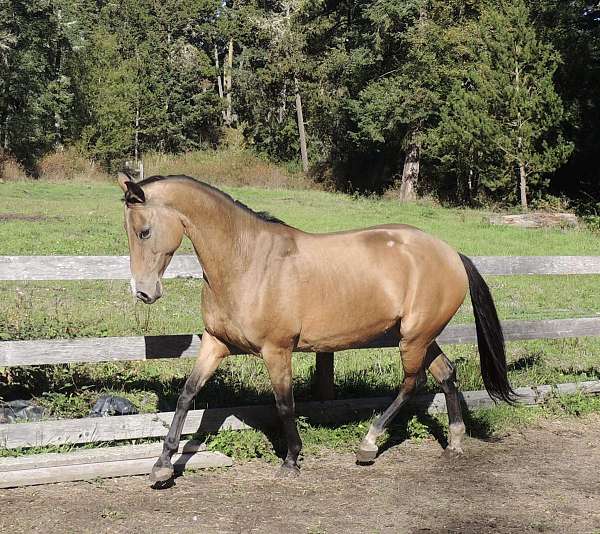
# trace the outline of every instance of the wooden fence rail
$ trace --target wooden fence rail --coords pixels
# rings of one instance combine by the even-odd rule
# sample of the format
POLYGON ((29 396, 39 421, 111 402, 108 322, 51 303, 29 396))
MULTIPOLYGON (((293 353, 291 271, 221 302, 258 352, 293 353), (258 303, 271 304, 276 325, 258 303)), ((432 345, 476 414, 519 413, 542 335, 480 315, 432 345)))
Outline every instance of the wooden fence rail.
MULTIPOLYGON (((9 341, 0 342, 0 367, 9 366, 110 361, 125 361, 164 358, 192 357, 197 354, 201 340, 198 334, 97 338, 61 340, 9 341)), ((173 413, 159 413, 103 419, 81 419, 0 426, 0 446, 13 447, 66 443, 83 443, 164 436, 173 413)), ((9 256, 0 258, 0 281, 130 279, 129 257, 86 256, 9 256)), ((533 275, 600 274, 600 256, 550 256, 486 257, 472 258, 484 275, 533 275)), ((345 414, 377 410, 388 404, 390 399, 358 399, 333 401, 333 353, 318 353, 316 369, 317 397, 321 402, 299 404, 299 413, 312 416, 336 418, 345 414)), ((506 340, 551 339, 590 336, 600 336, 600 317, 575 319, 558 319, 534 321, 505 321, 503 325, 506 340)), ((272 410, 262 407, 242 407, 233 409, 197 410, 190 413, 184 432, 213 431, 225 428, 246 428, 272 420, 272 410)), ((166 277, 202 278, 202 271, 195 256, 177 255, 166 272, 166 277)), ((476 339, 474 325, 449 325, 437 339, 444 344, 473 343, 476 339)), ((559 393, 600 393, 600 382, 556 386, 559 393)), ((391 332, 355 349, 397 347, 399 339, 391 332)), ((464 398, 470 408, 486 406, 492 402, 485 392, 466 392, 464 398)), ((523 397, 533 403, 545 398, 554 390, 552 386, 526 388, 523 397)), ((431 410, 443 409, 443 396, 437 395, 422 399, 431 410)))
MULTIPOLYGON (((0 280, 8 281, 43 280, 83 280, 106 279, 129 279, 131 275, 129 269, 129 257, 125 256, 2 256, 0 260, 0 280)), ((578 274, 600 274, 600 256, 479 256, 472 259, 483 275, 555 275, 578 274)), ((196 257, 192 255, 175 255, 165 274, 165 278, 202 278, 202 270, 196 257)))
MULTIPOLYGON (((15 448, 52 445, 92 443, 164 437, 170 426, 174 412, 118 416, 114 417, 71 419, 0 425, 0 447, 15 448)), ((272 428, 278 421, 274 405, 263 405, 193 410, 189 412, 183 427, 183 434, 206 433, 227 430, 259 429, 272 428)), ((386 408, 394 400, 389 397, 334 400, 322 402, 301 402, 296 404, 296 414, 309 418, 311 422, 324 424, 369 417, 372 413, 386 408)), ((541 404, 552 395, 577 394, 600 395, 600 381, 586 381, 586 382, 516 388, 520 404, 529 405, 541 404)), ((445 396, 440 393, 417 396, 411 403, 418 409, 433 413, 446 412, 445 396)), ((463 403, 471 410, 492 407, 495 403, 485 391, 467 391, 461 393, 463 403)))
MULTIPOLYGON (((63 340, 9 341, 0 342, 0 366, 6 367, 13 366, 70 363, 84 363, 110 361, 134 361, 167 358, 196 357, 200 346, 202 336, 194 334, 179 335, 90 338, 63 340)), ((506 321, 502 323, 505 337, 508 341, 542 339, 553 339, 594 336, 600 336, 600 316, 590 318, 542 320, 534 321, 506 321)), ((439 335, 438 342, 445 344, 475 343, 477 339, 474 325, 450 325, 439 335)), ((399 340, 396 334, 391 332, 362 346, 356 346, 355 349, 397 347, 399 340)), ((321 373, 332 374, 332 370, 325 368, 321 373)))

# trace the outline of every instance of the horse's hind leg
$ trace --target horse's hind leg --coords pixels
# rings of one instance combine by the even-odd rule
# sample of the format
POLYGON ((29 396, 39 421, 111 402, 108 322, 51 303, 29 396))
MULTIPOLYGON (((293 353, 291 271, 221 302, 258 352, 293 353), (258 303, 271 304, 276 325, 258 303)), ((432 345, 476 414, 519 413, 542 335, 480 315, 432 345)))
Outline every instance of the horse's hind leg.
POLYGON ((371 425, 368 432, 359 446, 356 455, 357 463, 370 463, 374 461, 378 451, 376 440, 384 431, 406 402, 412 397, 415 392, 426 380, 424 371, 425 357, 427 344, 423 344, 421 340, 408 341, 403 339, 400 343, 404 373, 404 378, 398 396, 392 403, 371 425))
POLYGON ((163 450, 152 470, 150 477, 152 483, 168 481, 174 475, 174 469, 171 462, 171 457, 178 449, 185 419, 194 398, 198 392, 213 374, 225 356, 229 355, 230 351, 227 346, 205 331, 202 337, 202 341, 199 354, 193 369, 185 384, 182 392, 179 397, 175 413, 167 435, 164 441, 163 450))
POLYGON ((434 377, 439 383, 445 395, 449 422, 449 431, 447 453, 462 454, 462 442, 465 432, 465 426, 463 420, 458 390, 456 386, 456 371, 454 365, 447 357, 435 341, 430 346, 427 353, 427 359, 429 363, 429 370, 434 377))

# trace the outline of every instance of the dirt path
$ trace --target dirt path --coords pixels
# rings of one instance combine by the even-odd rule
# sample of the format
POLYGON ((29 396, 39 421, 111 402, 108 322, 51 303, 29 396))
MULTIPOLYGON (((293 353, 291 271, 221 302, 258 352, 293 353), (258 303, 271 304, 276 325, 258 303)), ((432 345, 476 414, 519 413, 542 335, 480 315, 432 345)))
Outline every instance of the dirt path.
POLYGON ((600 416, 577 421, 548 423, 489 443, 469 438, 466 443, 466 456, 455 461, 441 457, 438 443, 404 444, 386 451, 372 467, 355 466, 352 454, 325 453, 305 458, 301 477, 292 480, 275 478, 273 466, 259 462, 244 463, 223 471, 193 473, 178 479, 174 487, 162 491, 152 490, 143 476, 86 483, 71 483, 0 491, 0 532, 186 532, 349 533, 359 532, 496 533, 548 532, 573 533, 600 533, 600 416))

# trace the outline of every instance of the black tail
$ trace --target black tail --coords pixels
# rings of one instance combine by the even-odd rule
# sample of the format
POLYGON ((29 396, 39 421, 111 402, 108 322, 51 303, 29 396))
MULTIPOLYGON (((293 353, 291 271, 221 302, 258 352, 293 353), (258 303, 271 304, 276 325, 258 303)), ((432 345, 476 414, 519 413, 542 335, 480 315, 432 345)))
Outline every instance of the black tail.
POLYGON ((510 404, 514 404, 516 396, 508 381, 504 338, 501 326, 489 288, 470 258, 460 254, 461 259, 464 265, 468 278, 471 298, 475 319, 482 377, 486 389, 491 397, 496 400, 503 400, 510 404))

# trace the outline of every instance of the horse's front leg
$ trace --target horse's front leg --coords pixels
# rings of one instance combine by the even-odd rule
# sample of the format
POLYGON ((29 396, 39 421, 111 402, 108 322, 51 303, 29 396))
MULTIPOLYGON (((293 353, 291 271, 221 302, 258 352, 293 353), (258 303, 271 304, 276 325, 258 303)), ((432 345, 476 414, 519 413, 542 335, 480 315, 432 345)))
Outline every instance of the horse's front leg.
POLYGON ((185 419, 195 396, 213 374, 221 362, 230 352, 227 346, 205 331, 202 337, 200 351, 192 371, 186 382, 178 401, 174 417, 164 442, 162 453, 153 467, 150 479, 152 483, 168 481, 174 475, 174 469, 171 460, 172 455, 178 450, 182 431, 185 419))
POLYGON ((292 383, 292 365, 291 361, 292 351, 288 348, 270 347, 263 348, 262 355, 268 369, 274 393, 278 413, 282 423, 287 443, 287 453, 280 470, 281 475, 299 475, 298 458, 302 445, 295 421, 295 412, 292 383))

